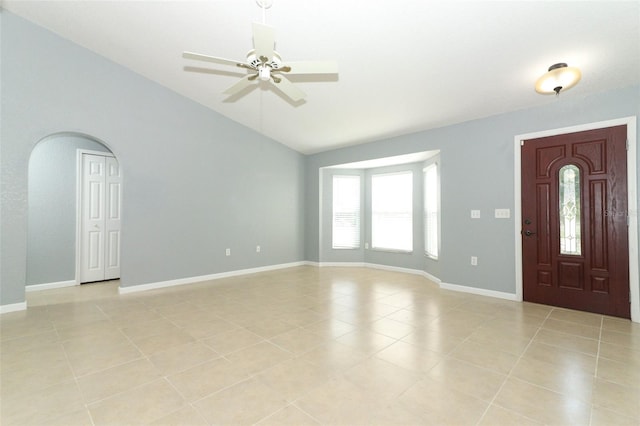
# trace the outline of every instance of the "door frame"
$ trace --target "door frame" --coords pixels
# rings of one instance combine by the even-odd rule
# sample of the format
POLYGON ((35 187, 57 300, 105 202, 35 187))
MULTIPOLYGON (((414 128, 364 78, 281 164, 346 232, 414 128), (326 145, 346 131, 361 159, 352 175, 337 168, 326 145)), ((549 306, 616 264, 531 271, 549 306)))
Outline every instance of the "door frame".
POLYGON ((627 181, 629 220, 628 232, 629 248, 629 286, 631 306, 631 321, 640 323, 640 288, 638 246, 638 221, 637 150, 636 116, 622 118, 567 127, 547 130, 517 135, 514 138, 514 196, 515 204, 514 208, 515 236, 515 267, 516 301, 523 301, 523 270, 522 266, 523 256, 521 232, 522 226, 522 212, 521 204, 522 200, 521 187, 522 180, 521 173, 521 147, 522 141, 526 140, 623 125, 627 125, 627 139, 628 143, 627 158, 627 181))
POLYGON ((76 149, 76 216, 75 261, 75 285, 81 285, 82 243, 82 196, 83 174, 83 155, 95 155, 115 158, 117 162, 117 157, 111 152, 90 150, 86 149, 76 149))

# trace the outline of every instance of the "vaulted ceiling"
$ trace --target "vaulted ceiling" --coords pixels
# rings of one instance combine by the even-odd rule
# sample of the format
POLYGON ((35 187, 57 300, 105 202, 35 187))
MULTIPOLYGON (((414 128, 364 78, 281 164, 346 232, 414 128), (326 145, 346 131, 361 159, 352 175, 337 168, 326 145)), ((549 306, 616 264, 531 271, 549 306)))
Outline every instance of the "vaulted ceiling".
POLYGON ((530 107, 640 83, 640 1, 569 1, 277 0, 265 11, 253 0, 166 1, 2 0, 2 7, 56 33, 302 153, 312 153, 423 130, 530 107), (222 92, 246 74, 238 68, 183 59, 182 52, 186 50, 242 61, 252 47, 251 22, 264 22, 276 28, 276 48, 285 61, 336 60, 340 68, 337 78, 313 79, 307 76, 290 79, 307 94, 305 101, 293 104, 265 82, 229 100, 222 92), (558 97, 536 94, 533 83, 552 63, 565 62, 582 70, 582 82, 558 97))

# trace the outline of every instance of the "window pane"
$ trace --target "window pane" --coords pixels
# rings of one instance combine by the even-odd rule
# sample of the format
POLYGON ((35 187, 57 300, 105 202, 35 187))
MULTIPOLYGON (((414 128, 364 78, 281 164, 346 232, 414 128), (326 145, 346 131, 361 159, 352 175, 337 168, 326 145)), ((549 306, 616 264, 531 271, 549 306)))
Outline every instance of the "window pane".
POLYGON ((372 248, 408 251, 413 251, 413 239, 412 218, 413 214, 412 185, 412 171, 400 173, 376 175, 372 175, 372 248))
POLYGON ((439 189, 437 164, 435 163, 425 168, 424 179, 424 225, 425 235, 424 237, 426 254, 434 258, 438 257, 439 228, 438 224, 439 214, 439 189))
POLYGON ((332 247, 335 249, 351 249, 360 247, 360 176, 341 176, 335 175, 333 178, 333 208, 332 231, 332 247))
POLYGON ((580 170, 574 165, 568 165, 561 168, 559 175, 559 192, 560 196, 559 205, 560 229, 560 254, 581 255, 581 237, 580 233, 581 225, 580 217, 581 213, 580 198, 580 170))

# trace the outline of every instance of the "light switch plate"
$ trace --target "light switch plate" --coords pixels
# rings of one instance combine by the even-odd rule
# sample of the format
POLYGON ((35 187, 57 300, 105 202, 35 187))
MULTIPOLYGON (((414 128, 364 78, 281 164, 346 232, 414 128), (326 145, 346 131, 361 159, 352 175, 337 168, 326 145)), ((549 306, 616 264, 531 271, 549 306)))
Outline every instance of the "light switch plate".
POLYGON ((510 209, 495 209, 495 218, 503 219, 507 219, 510 218, 510 209))
POLYGON ((471 218, 475 218, 474 219, 482 217, 479 215, 481 215, 480 210, 471 210, 471 218))

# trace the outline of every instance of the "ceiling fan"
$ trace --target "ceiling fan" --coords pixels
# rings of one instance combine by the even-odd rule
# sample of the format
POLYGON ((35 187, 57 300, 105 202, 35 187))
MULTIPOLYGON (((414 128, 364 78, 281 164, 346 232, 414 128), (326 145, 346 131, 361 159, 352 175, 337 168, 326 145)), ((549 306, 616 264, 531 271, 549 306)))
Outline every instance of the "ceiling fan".
POLYGON ((294 102, 300 101, 306 97, 305 93, 293 84, 285 75, 335 74, 339 73, 336 61, 309 61, 283 62, 280 55, 274 50, 275 44, 275 29, 267 25, 253 22, 252 27, 254 48, 246 54, 246 63, 187 51, 183 52, 183 58, 212 62, 218 64, 235 66, 247 70, 248 74, 223 92, 230 96, 238 93, 249 86, 261 81, 268 82, 280 91, 294 102))

